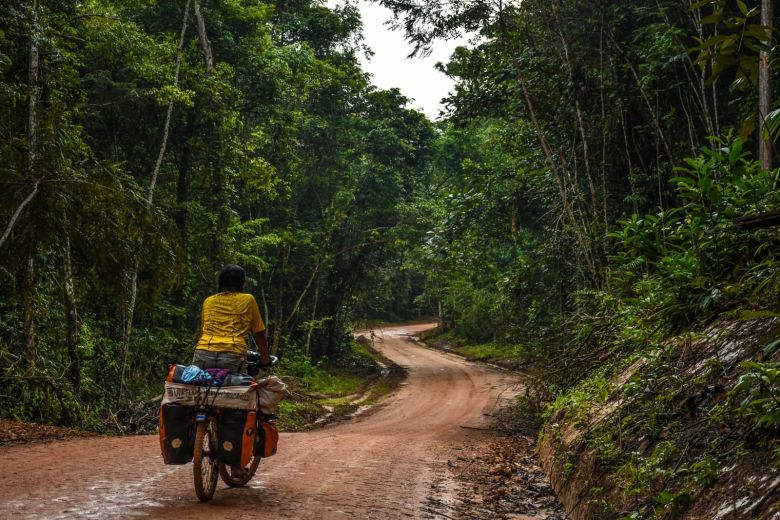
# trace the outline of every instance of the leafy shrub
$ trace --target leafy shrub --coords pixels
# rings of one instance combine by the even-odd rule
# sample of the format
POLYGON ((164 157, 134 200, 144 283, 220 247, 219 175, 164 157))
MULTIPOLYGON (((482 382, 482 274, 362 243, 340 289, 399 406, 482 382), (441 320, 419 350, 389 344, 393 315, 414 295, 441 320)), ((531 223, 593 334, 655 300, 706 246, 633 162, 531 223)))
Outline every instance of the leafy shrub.
POLYGON ((773 362, 744 362, 740 365, 746 372, 741 375, 734 390, 745 395, 739 406, 742 413, 753 420, 756 427, 770 429, 780 427, 780 364, 773 362))
POLYGON ((675 183, 680 206, 660 211, 641 217, 634 215, 621 221, 622 228, 610 235, 616 242, 618 251, 615 256, 617 277, 633 296, 651 312, 676 322, 688 322, 698 315, 723 309, 740 302, 750 301, 761 292, 763 301, 767 301, 766 292, 778 290, 778 279, 774 251, 778 242, 778 233, 772 230, 739 231, 733 224, 733 218, 773 209, 780 205, 780 192, 776 191, 780 170, 764 173, 756 161, 751 160, 739 138, 714 140, 715 148, 703 148, 697 157, 685 159, 685 166, 676 169, 679 175, 670 180, 675 183))

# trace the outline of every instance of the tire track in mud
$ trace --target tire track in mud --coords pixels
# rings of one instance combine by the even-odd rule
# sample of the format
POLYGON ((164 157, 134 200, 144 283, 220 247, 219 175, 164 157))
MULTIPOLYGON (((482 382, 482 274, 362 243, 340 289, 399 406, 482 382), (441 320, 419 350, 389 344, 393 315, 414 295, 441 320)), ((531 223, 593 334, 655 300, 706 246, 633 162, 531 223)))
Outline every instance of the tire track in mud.
POLYGON ((488 426, 483 413, 495 408, 497 399, 509 399, 507 388, 517 383, 509 375, 416 345, 408 337, 430 327, 431 323, 390 327, 378 332, 375 346, 383 355, 408 369, 409 375, 399 390, 367 413, 348 421, 310 432, 282 434, 277 455, 262 462, 255 478, 245 488, 229 489, 220 482, 214 498, 210 503, 199 503, 193 489, 192 466, 163 466, 157 436, 86 439, 0 448, 0 518, 169 518, 173 519, 266 518, 314 519, 327 518, 387 519, 406 518, 445 518, 457 516, 453 509, 458 485, 446 466, 454 448, 493 435, 477 428, 488 426))

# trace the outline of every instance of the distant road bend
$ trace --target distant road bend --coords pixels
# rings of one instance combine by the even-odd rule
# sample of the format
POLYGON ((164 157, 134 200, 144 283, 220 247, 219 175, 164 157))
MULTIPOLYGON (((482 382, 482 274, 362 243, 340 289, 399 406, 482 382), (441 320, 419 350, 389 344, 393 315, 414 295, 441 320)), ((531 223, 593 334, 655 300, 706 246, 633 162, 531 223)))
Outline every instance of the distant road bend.
POLYGON ((157 436, 142 436, 84 439, 0 448, 0 518, 121 518, 212 519, 287 518, 291 519, 352 518, 360 519, 447 518, 455 514, 449 507, 457 487, 446 466, 454 448, 488 434, 484 415, 494 409, 514 381, 503 373, 416 345, 409 336, 431 327, 432 323, 394 326, 377 330, 376 347, 387 357, 409 369, 409 377, 400 389, 370 412, 341 423, 311 432, 281 434, 278 455, 263 461, 254 479, 244 488, 230 489, 220 482, 214 498, 210 503, 199 503, 193 489, 192 466, 165 466, 161 459, 157 436))

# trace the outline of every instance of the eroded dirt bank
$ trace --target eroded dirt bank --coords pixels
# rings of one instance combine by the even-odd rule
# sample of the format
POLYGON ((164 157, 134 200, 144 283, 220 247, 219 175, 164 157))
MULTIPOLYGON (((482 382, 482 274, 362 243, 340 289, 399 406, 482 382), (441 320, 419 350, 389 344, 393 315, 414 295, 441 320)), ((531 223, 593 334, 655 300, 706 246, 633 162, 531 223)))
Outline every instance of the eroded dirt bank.
POLYGON ((456 518, 455 502, 459 484, 450 468, 463 446, 489 441, 496 435, 489 430, 487 415, 512 394, 506 390, 517 384, 510 375, 420 347, 407 339, 431 324, 398 326, 378 331, 375 346, 387 357, 409 369, 409 377, 400 390, 369 413, 341 424, 309 432, 282 435, 278 455, 263 462, 254 480, 244 489, 229 489, 221 483, 211 503, 198 503, 193 491, 192 466, 163 466, 156 436, 86 439, 37 445, 0 448, 0 517, 38 518, 107 517, 204 518, 312 518, 456 518))
MULTIPOLYGON (((780 455, 777 429, 757 424, 758 416, 740 405, 750 393, 737 387, 750 370, 749 361, 776 363, 780 358, 780 317, 738 319, 725 315, 704 327, 695 327, 684 334, 670 338, 663 347, 640 357, 625 359, 608 379, 598 373, 563 400, 545 425, 539 449, 544 467, 572 520, 627 518, 674 518, 695 520, 780 519, 780 455)), ((757 394, 767 388, 767 380, 749 390, 757 394)))

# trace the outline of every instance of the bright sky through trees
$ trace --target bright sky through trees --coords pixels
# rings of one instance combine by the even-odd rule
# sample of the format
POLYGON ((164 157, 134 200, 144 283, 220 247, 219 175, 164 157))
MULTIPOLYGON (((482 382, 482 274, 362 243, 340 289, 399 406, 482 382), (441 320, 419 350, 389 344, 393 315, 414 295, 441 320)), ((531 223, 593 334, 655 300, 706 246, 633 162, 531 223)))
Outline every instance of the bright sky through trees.
MULTIPOLYGON (((388 8, 361 0, 358 4, 363 21, 365 41, 366 45, 374 51, 374 56, 369 60, 364 56, 359 56, 363 69, 371 74, 373 83, 383 89, 398 87, 405 96, 413 98, 412 107, 422 110, 430 119, 436 119, 443 108, 441 101, 453 87, 454 82, 444 74, 435 68, 437 62, 446 63, 457 45, 466 45, 466 38, 450 41, 436 41, 430 57, 406 58, 412 51, 412 46, 404 40, 403 32, 393 29, 384 23, 392 19, 392 13, 388 8)), ((343 0, 327 0, 327 5, 336 5, 343 4, 343 0)))

